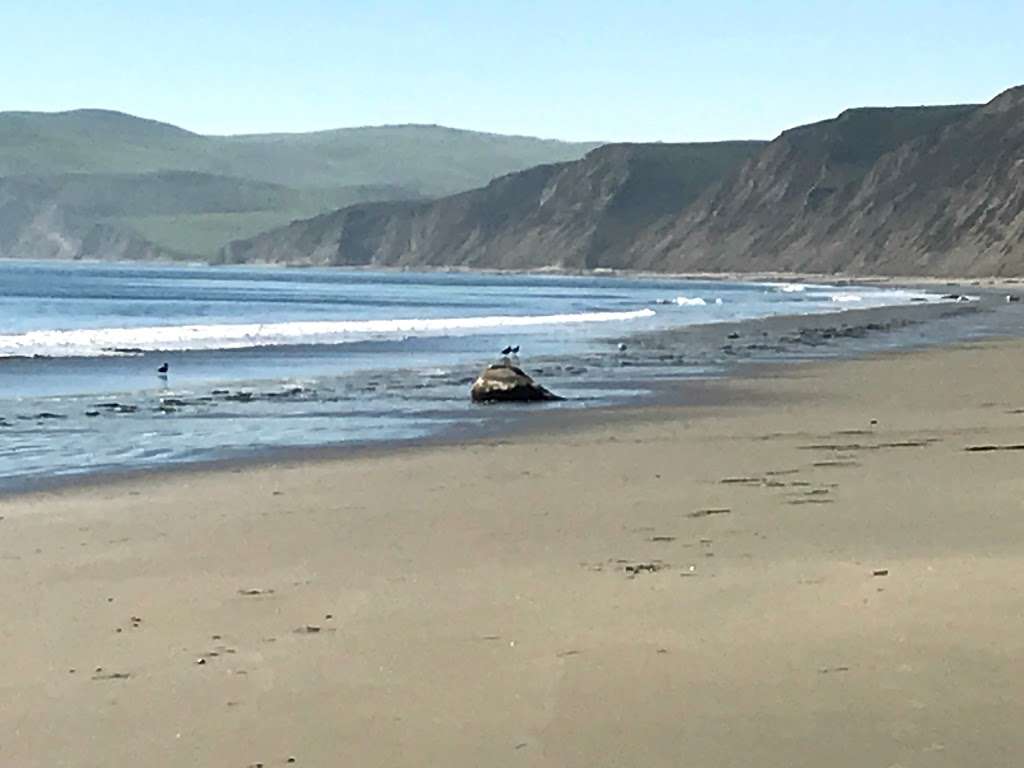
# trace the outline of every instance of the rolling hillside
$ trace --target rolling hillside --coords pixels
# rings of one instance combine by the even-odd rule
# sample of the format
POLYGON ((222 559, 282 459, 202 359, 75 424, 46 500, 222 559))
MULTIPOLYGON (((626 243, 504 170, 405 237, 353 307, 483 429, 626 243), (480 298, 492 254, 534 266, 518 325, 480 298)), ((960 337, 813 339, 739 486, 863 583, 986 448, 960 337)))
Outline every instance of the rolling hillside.
POLYGON ((104 110, 80 110, 63 113, 0 112, 0 196, 8 205, 0 242, 19 243, 19 251, 0 251, 0 256, 68 257, 104 255, 77 251, 75 244, 96 227, 149 241, 153 255, 210 257, 226 242, 304 217, 369 200, 425 199, 484 185, 495 176, 543 163, 577 158, 594 146, 415 125, 344 129, 312 133, 205 137, 170 125, 104 110), (59 222, 66 231, 45 233, 39 228, 59 222), (19 202, 11 200, 29 188, 33 193, 19 202), (52 206, 61 212, 57 217, 47 212, 52 206), (63 241, 66 247, 52 249, 55 241, 63 241))

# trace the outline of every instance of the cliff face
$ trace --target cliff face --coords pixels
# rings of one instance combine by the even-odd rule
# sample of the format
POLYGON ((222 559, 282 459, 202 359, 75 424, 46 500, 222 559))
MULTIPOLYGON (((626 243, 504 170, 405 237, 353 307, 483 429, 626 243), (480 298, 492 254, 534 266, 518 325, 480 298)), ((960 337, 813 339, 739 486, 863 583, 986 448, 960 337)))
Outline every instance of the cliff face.
POLYGON ((423 204, 371 204, 355 206, 230 244, 222 254, 226 261, 304 262, 322 264, 400 266, 459 266, 504 269, 630 267, 629 250, 633 240, 658 222, 674 215, 728 170, 751 156, 763 145, 757 142, 727 142, 714 144, 607 145, 593 151, 580 161, 541 166, 498 178, 483 188, 423 204))
POLYGON ((425 204, 360 205, 231 244, 222 254, 228 260, 338 264, 512 268, 627 268, 666 271, 795 271, 830 273, 910 275, 1024 275, 1024 86, 1005 92, 985 106, 852 109, 830 120, 789 130, 769 144, 737 143, 694 145, 610 145, 593 151, 579 161, 538 167, 499 178, 486 187, 425 204))
POLYGON ((832 121, 785 132, 757 157, 711 191, 669 225, 650 232, 633 247, 634 259, 667 270, 781 270, 903 275, 987 275, 1024 274, 1024 87, 1005 92, 985 106, 895 110, 854 110, 832 121))

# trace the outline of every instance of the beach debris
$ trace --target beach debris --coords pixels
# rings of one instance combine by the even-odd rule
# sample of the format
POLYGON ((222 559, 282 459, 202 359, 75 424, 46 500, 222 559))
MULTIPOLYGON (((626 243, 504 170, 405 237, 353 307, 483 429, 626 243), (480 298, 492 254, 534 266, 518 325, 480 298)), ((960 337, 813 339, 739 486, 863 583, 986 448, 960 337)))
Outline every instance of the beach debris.
POLYGON ((131 678, 131 673, 123 672, 112 672, 108 673, 104 672, 101 667, 97 667, 96 671, 92 677, 93 680, 123 680, 131 678))
POLYGON ((1020 451, 1024 450, 1024 444, 1009 444, 1005 445, 986 444, 982 445, 977 445, 967 446, 964 450, 967 452, 985 452, 1008 451, 1020 451))
POLYGON ((691 564, 687 568, 682 571, 680 575, 684 577, 695 576, 696 574, 696 566, 691 564))
POLYGON ((735 476, 723 478, 719 481, 721 484, 734 485, 761 485, 763 482, 763 478, 750 476, 735 476))
POLYGON ((818 444, 811 444, 798 446, 798 450, 813 450, 838 451, 843 452, 870 449, 874 446, 865 445, 858 443, 820 443, 818 444))
POLYGON ((660 561, 651 561, 649 562, 639 562, 625 565, 624 570, 629 578, 633 578, 642 573, 655 573, 665 568, 667 566, 660 561))
POLYGON ((740 338, 740 334, 737 332, 732 332, 727 335, 727 338, 731 340, 735 340, 740 338))
POLYGON ((286 759, 286 763, 292 764, 297 762, 297 760, 294 756, 290 756, 286 759))
POLYGON ((881 577, 889 575, 889 569, 885 568, 881 568, 872 570, 872 576, 881 577))
POLYGON ((689 513, 687 517, 695 519, 716 515, 730 514, 733 511, 729 508, 705 508, 689 513))
POLYGON ((927 447, 939 441, 939 438, 926 438, 922 439, 914 439, 877 443, 822 443, 797 446, 801 450, 817 450, 841 452, 851 452, 863 450, 871 450, 927 447))
POLYGON ((671 542, 676 540, 677 536, 665 535, 656 535, 649 538, 650 542, 666 543, 671 542))
POLYGON ((525 402, 563 400, 560 396, 556 395, 537 383, 520 368, 504 360, 484 369, 473 383, 470 392, 471 399, 475 402, 483 403, 500 402, 525 402))
POLYGON ((246 596, 258 596, 274 594, 274 589, 265 588, 245 588, 237 590, 239 595, 246 596))
POLYGON ((308 624, 293 630, 298 634, 316 634, 321 632, 322 628, 317 625, 308 624))
POLYGON ((194 663, 197 665, 205 665, 207 662, 205 657, 200 657, 196 659, 194 663))
POLYGON ((160 405, 168 407, 183 407, 193 404, 190 401, 176 397, 160 397, 160 405))
POLYGON ((93 405, 93 409, 100 409, 114 413, 127 414, 136 413, 138 410, 138 406, 129 404, 123 404, 115 401, 113 402, 109 402, 97 403, 93 405))
POLYGON ((578 655, 582 652, 579 650, 572 649, 556 653, 556 657, 561 658, 578 655))
POLYGON ((621 342, 617 345, 617 347, 618 351, 622 352, 627 351, 628 347, 625 343, 621 342))
POLYGON ((847 672, 851 670, 849 666, 834 666, 832 667, 822 667, 818 669, 818 674, 827 674, 847 672))

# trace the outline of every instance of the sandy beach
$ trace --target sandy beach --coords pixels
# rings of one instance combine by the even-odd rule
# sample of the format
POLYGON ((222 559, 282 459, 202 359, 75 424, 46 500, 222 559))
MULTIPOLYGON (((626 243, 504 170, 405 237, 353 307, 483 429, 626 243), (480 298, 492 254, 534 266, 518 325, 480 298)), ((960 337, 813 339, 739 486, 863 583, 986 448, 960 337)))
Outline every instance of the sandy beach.
POLYGON ((552 427, 454 446, 427 446, 320 460, 145 475, 0 499, 0 766, 15 768, 70 766, 683 766, 1013 766, 1024 756, 1024 470, 1024 342, 1012 341, 775 369, 775 375, 708 383, 697 404, 569 414, 552 427))

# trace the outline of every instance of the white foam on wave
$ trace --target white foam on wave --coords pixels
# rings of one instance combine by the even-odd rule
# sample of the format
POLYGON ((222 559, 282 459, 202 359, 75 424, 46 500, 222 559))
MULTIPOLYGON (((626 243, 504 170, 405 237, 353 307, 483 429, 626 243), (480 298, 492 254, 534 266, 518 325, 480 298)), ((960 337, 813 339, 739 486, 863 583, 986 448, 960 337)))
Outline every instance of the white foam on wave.
POLYGON ((696 297, 677 296, 675 300, 675 303, 680 306, 706 306, 707 304, 704 298, 696 297))
POLYGON ((860 295, 847 293, 842 293, 838 294, 834 294, 830 296, 830 300, 835 303, 854 303, 863 301, 864 297, 860 295))
POLYGON ((136 351, 179 351, 213 349, 226 349, 303 344, 336 344, 374 339, 402 338, 410 334, 454 335, 478 330, 624 321, 648 318, 656 314, 651 308, 632 311, 602 312, 525 316, 491 316, 456 318, 424 318, 353 321, 307 321, 260 324, 221 324, 33 331, 20 334, 0 335, 0 357, 44 356, 49 357, 92 357, 130 354, 136 351))

